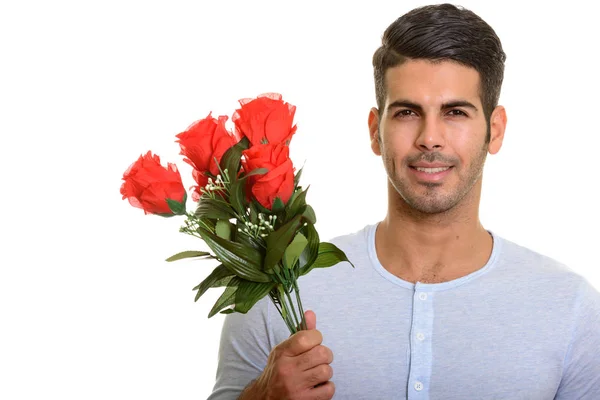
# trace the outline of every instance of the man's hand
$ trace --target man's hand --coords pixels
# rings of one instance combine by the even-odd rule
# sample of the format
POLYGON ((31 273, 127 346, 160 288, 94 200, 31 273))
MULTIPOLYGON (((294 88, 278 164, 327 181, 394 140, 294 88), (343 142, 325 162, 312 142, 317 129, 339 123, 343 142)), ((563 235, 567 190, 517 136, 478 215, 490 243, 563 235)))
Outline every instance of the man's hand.
POLYGON ((335 391, 334 383, 328 380, 333 376, 333 370, 329 364, 333 361, 333 354, 330 349, 322 345, 322 335, 316 328, 316 314, 311 311, 305 311, 305 317, 308 330, 300 331, 291 336, 272 350, 269 356, 266 368, 256 381, 243 392, 238 400, 324 400, 331 399, 335 391))

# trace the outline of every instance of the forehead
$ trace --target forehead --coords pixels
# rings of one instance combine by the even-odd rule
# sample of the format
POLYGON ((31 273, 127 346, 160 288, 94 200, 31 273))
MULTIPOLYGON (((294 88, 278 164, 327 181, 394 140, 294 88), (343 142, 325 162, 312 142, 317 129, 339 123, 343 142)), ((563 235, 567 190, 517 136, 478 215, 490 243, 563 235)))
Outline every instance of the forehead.
POLYGON ((387 98, 386 105, 401 98, 423 104, 432 104, 443 103, 450 100, 462 99, 479 104, 479 96, 480 80, 479 73, 473 68, 450 61, 433 62, 428 60, 408 60, 402 64, 388 69, 385 76, 387 98))

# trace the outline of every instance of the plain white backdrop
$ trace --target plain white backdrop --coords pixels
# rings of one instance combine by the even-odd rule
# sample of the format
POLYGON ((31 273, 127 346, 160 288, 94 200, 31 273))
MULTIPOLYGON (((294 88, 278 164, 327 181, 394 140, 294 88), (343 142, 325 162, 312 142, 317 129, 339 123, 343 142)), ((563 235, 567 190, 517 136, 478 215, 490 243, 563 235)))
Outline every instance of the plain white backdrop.
MULTIPOLYGON (((183 220, 146 216, 119 197, 122 172, 147 149, 178 165, 187 186, 192 186, 191 171, 178 154, 175 135, 205 115, 232 115, 238 99, 275 91, 296 106, 298 131, 291 145, 291 157, 298 168, 305 164, 302 183, 311 185, 307 200, 315 208, 322 240, 357 230, 384 217, 386 209, 386 178, 380 159, 369 151, 367 112, 375 104, 371 60, 384 29, 396 18, 423 1, 370 1, 366 2, 286 1, 100 2, 3 2, 0 6, 0 203, 2 207, 0 257, 0 399, 205 399, 214 383, 222 315, 206 318, 221 290, 212 289, 196 304, 192 288, 209 274, 214 265, 209 262, 165 263, 164 258, 183 250, 203 248, 200 242, 177 231, 183 220)), ((508 110, 508 126, 502 151, 487 158, 480 216, 485 227, 508 239, 559 260, 600 288, 598 172, 600 141, 597 63, 598 24, 583 0, 526 2, 466 1, 459 3, 481 15, 498 32, 508 57, 501 102, 508 110)))

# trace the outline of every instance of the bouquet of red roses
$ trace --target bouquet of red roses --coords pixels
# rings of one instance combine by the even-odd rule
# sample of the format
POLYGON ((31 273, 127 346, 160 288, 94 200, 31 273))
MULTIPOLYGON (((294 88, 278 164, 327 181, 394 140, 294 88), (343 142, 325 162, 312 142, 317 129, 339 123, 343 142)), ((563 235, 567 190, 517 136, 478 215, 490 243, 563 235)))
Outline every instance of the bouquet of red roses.
POLYGON ((180 231, 203 240, 212 252, 198 251, 184 251, 169 257, 167 262, 187 258, 216 259, 220 264, 196 288, 196 301, 210 288, 226 287, 208 315, 209 319, 219 312, 225 314, 235 312, 245 313, 259 300, 268 294, 292 334, 306 327, 297 280, 315 268, 329 267, 348 260, 344 252, 331 243, 319 241, 314 210, 306 202, 307 190, 298 185, 302 169, 296 173, 289 155, 289 145, 297 127, 292 124, 296 107, 283 101, 281 95, 269 92, 254 99, 242 99, 232 118, 236 131, 229 131, 225 126, 228 116, 212 117, 211 113, 205 118, 194 123, 186 130, 176 135, 185 162, 193 167, 193 178, 197 185, 191 188, 193 201, 197 203, 193 212, 186 211, 187 194, 175 164, 161 165, 160 158, 149 151, 129 167, 123 175, 121 194, 133 206, 143 209, 145 213, 169 217, 176 215, 186 216, 180 231), (293 305, 293 291, 299 310, 293 305))

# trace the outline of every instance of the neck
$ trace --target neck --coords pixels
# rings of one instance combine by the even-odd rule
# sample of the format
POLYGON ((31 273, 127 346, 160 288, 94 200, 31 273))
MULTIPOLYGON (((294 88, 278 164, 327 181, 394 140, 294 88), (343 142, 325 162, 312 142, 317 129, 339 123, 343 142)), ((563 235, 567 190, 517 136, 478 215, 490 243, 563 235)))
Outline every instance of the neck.
POLYGON ((481 184, 479 183, 454 207, 442 213, 432 214, 421 213, 408 206, 391 186, 389 192, 389 207, 387 217, 379 224, 376 234, 376 249, 379 260, 387 270, 407 281, 435 283, 456 279, 483 267, 489 258, 492 247, 492 238, 479 221, 478 209, 481 184))

